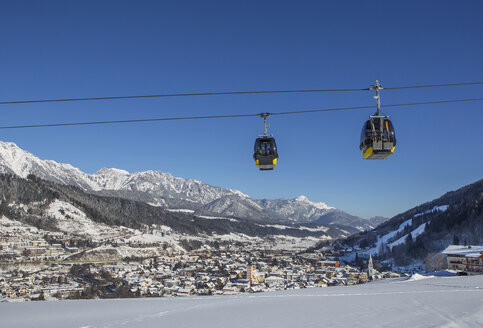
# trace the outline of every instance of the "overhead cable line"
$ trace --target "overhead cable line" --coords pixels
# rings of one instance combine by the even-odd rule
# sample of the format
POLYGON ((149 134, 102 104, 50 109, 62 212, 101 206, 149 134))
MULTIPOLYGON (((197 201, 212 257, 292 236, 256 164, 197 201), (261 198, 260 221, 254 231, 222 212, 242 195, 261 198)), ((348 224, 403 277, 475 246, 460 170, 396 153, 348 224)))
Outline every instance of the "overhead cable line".
POLYGON ((363 89, 317 89, 295 90, 279 90, 257 91, 242 91, 220 92, 194 93, 161 94, 145 95, 123 96, 102 97, 80 98, 53 99, 35 100, 7 101, 0 102, 0 105, 21 104, 42 103, 65 102, 88 101, 111 100, 136 99, 149 98, 185 97, 196 96, 207 96, 230 95, 264 94, 298 93, 310 93, 333 92, 343 92, 366 91, 370 88, 365 88, 363 89))
MULTIPOLYGON (((449 103, 464 102, 479 101, 483 101, 483 98, 473 98, 469 99, 445 100, 440 101, 422 102, 407 103, 401 104, 396 104, 382 105, 382 107, 391 107, 412 106, 423 105, 436 104, 449 103)), ((293 111, 274 113, 270 113, 270 115, 281 115, 302 114, 307 113, 324 112, 333 111, 348 110, 361 109, 374 108, 374 106, 362 106, 358 107, 353 107, 337 108, 325 109, 305 110, 293 111)))
MULTIPOLYGON (((0 129, 11 129, 36 128, 70 126, 95 125, 110 124, 140 123, 145 122, 167 121, 186 120, 209 119, 232 118, 255 117, 259 117, 264 114, 269 114, 270 116, 279 115, 305 114, 310 113, 324 112, 349 110, 366 109, 372 108, 375 106, 369 106, 343 107, 335 108, 331 108, 308 110, 264 113, 243 114, 223 115, 196 116, 180 117, 155 118, 147 119, 120 120, 104 121, 77 122, 67 123, 40 124, 30 125, 4 126, 0 126, 0 129)), ((468 99, 447 100, 424 102, 419 102, 400 104, 393 104, 385 105, 382 107, 394 107, 413 106, 434 104, 453 103, 464 102, 483 101, 483 98, 472 98, 468 99)))
POLYGON ((462 86, 475 85, 482 85, 483 83, 483 82, 469 82, 465 83, 458 83, 440 84, 428 85, 408 86, 392 87, 387 88, 385 87, 381 89, 387 90, 391 90, 410 89, 423 88, 442 87, 462 86))
MULTIPOLYGON (((370 91, 373 89, 369 88, 352 88, 350 89, 312 89, 290 90, 273 90, 251 91, 239 91, 217 92, 195 93, 156 94, 150 95, 117 96, 103 97, 75 98, 53 99, 28 100, 8 101, 0 101, 0 105, 26 104, 41 103, 69 102, 90 101, 113 100, 138 99, 157 98, 180 97, 207 96, 234 95, 265 94, 276 94, 299 93, 313 93, 336 92, 347 92, 370 91)), ((396 90, 421 88, 444 87, 478 85, 482 85, 483 82, 466 82, 462 83, 457 83, 410 86, 406 86, 383 88, 385 90, 396 90)))

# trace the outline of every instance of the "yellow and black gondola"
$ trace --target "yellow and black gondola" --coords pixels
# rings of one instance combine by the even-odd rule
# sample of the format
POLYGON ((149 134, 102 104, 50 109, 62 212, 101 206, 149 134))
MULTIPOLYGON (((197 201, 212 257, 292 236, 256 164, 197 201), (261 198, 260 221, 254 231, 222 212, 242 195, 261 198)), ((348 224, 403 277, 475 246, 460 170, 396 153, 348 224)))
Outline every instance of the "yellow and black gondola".
POLYGON ((385 159, 394 153, 396 144, 396 138, 393 126, 390 120, 386 117, 377 117, 374 116, 364 123, 361 131, 360 148, 362 155, 364 159, 385 159))
POLYGON ((277 164, 278 158, 278 152, 276 143, 275 138, 271 135, 267 134, 268 127, 267 122, 267 118, 271 115, 268 113, 263 113, 259 115, 264 119, 264 131, 263 135, 259 135, 257 139, 255 140, 253 157, 256 165, 260 170, 273 170, 277 164))
POLYGON ((261 170, 273 170, 277 164, 278 156, 277 148, 275 140, 273 137, 264 136, 262 137, 258 137, 255 142, 254 149, 254 153, 253 157, 255 161, 256 166, 261 170))

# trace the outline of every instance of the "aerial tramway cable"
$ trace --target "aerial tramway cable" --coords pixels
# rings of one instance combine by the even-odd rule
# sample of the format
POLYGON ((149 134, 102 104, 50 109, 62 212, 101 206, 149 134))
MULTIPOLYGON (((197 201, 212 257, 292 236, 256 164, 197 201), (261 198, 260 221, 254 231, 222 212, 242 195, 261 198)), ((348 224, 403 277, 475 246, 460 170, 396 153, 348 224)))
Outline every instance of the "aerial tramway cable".
MULTIPOLYGON (((371 91, 371 88, 347 88, 345 89, 311 89, 289 90, 271 90, 249 91, 238 91, 216 92, 192 93, 155 94, 149 95, 116 96, 99 97, 75 98, 46 99, 28 100, 0 101, 0 105, 28 104, 41 103, 69 102, 88 101, 116 100, 137 99, 161 98, 176 97, 210 96, 233 95, 267 94, 279 94, 302 93, 318 93, 341 92, 348 92, 371 91)), ((397 90, 423 88, 444 87, 466 86, 475 85, 483 85, 483 82, 463 82, 461 83, 451 83, 426 85, 404 86, 384 88, 387 90, 397 90)))
MULTIPOLYGON (((186 120, 209 119, 234 118, 253 117, 260 117, 261 113, 255 113, 251 114, 216 115, 200 116, 172 117, 159 118, 123 120, 99 121, 80 122, 64 123, 38 124, 26 125, 0 126, 0 129, 12 129, 37 128, 71 126, 93 125, 112 124, 140 123, 147 122, 165 121, 186 120)), ((344 107, 319 109, 305 110, 278 112, 273 112, 267 113, 271 116, 284 115, 303 114, 325 112, 350 110, 367 109, 375 107, 371 105, 372 106, 366 106, 344 107)), ((436 104, 453 103, 466 102, 483 101, 483 98, 466 98, 468 99, 445 100, 422 102, 383 105, 384 108, 405 107, 414 106, 436 104)))

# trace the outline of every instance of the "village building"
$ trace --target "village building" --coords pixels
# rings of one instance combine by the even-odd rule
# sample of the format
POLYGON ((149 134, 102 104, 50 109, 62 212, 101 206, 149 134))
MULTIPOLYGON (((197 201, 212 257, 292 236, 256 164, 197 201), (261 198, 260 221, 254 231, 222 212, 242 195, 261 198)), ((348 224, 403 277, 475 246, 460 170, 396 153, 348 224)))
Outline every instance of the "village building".
POLYGON ((447 263, 449 269, 455 270, 466 273, 471 275, 478 274, 483 274, 483 246, 475 246, 471 245, 467 246, 453 245, 449 245, 442 253, 447 256, 447 263))

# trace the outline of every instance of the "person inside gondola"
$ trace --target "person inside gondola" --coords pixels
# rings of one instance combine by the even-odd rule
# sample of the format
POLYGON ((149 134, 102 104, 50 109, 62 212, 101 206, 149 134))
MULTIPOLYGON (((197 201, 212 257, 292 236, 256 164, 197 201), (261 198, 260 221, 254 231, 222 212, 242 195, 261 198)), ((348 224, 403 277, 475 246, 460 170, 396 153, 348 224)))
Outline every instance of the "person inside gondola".
POLYGON ((265 143, 265 155, 271 155, 271 150, 270 143, 265 143))
POLYGON ((268 146, 269 147, 268 143, 264 142, 261 142, 259 145, 258 151, 257 151, 259 155, 265 156, 269 154, 268 146))

